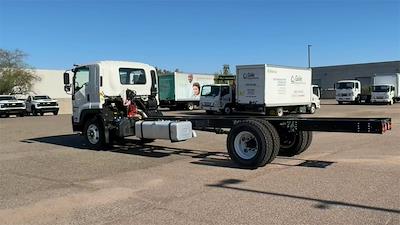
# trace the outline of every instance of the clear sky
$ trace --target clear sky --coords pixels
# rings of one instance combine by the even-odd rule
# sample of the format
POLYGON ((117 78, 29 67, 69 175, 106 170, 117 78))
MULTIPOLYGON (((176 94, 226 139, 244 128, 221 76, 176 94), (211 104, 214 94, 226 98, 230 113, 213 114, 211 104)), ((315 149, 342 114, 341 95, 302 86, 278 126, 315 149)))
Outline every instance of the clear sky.
POLYGON ((233 72, 234 65, 263 63, 298 66, 307 66, 307 45, 312 44, 312 66, 318 66, 382 61, 400 60, 400 0, 395 1, 381 0, 372 1, 352 0, 299 1, 291 0, 276 1, 238 0, 206 0, 176 0, 172 1, 154 0, 141 1, 113 0, 0 0, 0 48, 12 50, 17 48, 29 53, 28 63, 37 68, 58 69, 69 69, 74 63, 78 64, 101 60, 126 60, 137 61, 168 69, 178 68, 183 71, 212 73, 221 69, 223 64, 230 64, 233 72))

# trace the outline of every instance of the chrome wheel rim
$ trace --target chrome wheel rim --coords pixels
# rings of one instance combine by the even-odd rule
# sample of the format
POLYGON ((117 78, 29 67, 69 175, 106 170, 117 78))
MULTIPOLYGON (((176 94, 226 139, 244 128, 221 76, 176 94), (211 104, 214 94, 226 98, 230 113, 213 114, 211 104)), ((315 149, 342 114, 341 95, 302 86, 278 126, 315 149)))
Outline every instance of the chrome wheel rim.
POLYGON ((98 127, 94 124, 90 124, 88 128, 86 133, 88 141, 92 144, 94 145, 98 143, 99 141, 99 136, 100 138, 99 132, 100 134, 98 127))

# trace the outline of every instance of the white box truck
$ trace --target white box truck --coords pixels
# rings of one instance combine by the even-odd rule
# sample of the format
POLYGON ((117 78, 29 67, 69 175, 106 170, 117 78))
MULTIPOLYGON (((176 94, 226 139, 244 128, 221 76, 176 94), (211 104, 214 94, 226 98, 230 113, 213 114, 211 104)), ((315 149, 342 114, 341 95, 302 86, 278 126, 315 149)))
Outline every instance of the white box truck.
POLYGON ((383 75, 376 75, 373 79, 372 93, 370 94, 372 95, 371 100, 372 103, 384 103, 392 105, 395 102, 400 101, 400 89, 399 91, 400 83, 400 75, 398 72, 397 74, 383 75))
POLYGON ((195 106, 199 106, 200 96, 200 90, 203 85, 214 84, 214 75, 199 74, 189 73, 175 72, 172 74, 160 75, 158 79, 159 87, 159 91, 160 107, 167 107, 173 110, 176 109, 182 109, 193 110, 195 106))
POLYGON ((263 64, 259 65, 241 65, 236 67, 237 74, 236 81, 236 88, 225 85, 203 86, 201 101, 201 108, 205 110, 209 113, 220 111, 226 114, 230 114, 233 109, 237 111, 249 111, 262 112, 271 115, 283 116, 284 111, 308 112, 314 113, 317 108, 320 108, 319 89, 315 86, 311 86, 311 69, 263 64))

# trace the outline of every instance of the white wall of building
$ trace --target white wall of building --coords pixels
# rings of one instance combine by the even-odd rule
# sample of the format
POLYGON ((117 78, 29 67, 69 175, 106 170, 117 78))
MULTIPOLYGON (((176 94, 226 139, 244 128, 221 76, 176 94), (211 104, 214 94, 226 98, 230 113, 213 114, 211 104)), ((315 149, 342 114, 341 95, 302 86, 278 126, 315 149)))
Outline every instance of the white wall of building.
POLYGON ((36 72, 36 73, 41 79, 41 80, 34 83, 32 90, 33 94, 42 95, 47 95, 53 98, 59 99, 60 98, 68 98, 72 97, 64 92, 63 75, 64 71, 62 70, 48 70, 38 69, 34 71, 36 72))
POLYGON ((54 99, 57 99, 60 107, 60 114, 71 114, 72 110, 71 95, 66 94, 64 90, 63 77, 64 70, 52 70, 37 69, 35 72, 37 76, 41 78, 40 81, 34 82, 31 93, 37 95, 47 95, 54 99))

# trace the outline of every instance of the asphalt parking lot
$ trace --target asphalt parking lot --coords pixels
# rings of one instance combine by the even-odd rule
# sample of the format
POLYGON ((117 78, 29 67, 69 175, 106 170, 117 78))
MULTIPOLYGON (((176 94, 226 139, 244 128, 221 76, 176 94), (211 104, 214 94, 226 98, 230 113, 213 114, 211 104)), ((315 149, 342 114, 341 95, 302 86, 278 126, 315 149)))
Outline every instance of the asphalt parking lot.
MULTIPOLYGON (((111 151, 95 151, 86 149, 83 138, 71 132, 71 115, 13 118, 0 118, 0 224, 186 224, 382 224, 400 225, 400 103, 391 106, 349 105, 337 105, 331 101, 325 101, 322 109, 312 116, 336 117, 391 117, 394 127, 392 131, 382 135, 334 133, 314 133, 314 140, 310 148, 302 154, 293 158, 279 157, 272 163, 262 168, 251 170, 237 168, 229 159, 225 149, 226 135, 198 132, 198 138, 186 142, 174 143, 159 141, 140 147, 133 139, 122 146, 115 146, 111 151)), ((181 114, 181 111, 166 114, 181 114)))

